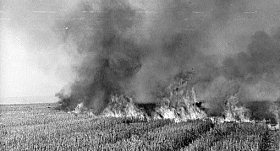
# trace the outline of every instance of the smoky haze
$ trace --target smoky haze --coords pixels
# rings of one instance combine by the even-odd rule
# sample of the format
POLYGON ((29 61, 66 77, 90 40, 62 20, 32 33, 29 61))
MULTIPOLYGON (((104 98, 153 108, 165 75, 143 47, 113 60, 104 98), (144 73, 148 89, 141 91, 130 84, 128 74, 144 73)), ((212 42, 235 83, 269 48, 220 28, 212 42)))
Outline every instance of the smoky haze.
POLYGON ((62 90, 58 95, 63 98, 68 98, 68 103, 75 105, 82 102, 99 112, 105 107, 111 94, 121 93, 134 96, 137 103, 154 103, 159 101, 155 94, 162 87, 166 87, 174 76, 182 72, 193 72, 192 79, 189 85, 195 87, 198 93, 198 99, 210 102, 214 110, 222 110, 221 104, 231 95, 239 96, 240 100, 245 101, 267 100, 274 101, 279 97, 279 57, 279 41, 278 23, 275 19, 276 7, 280 2, 274 1, 268 3, 253 1, 216 0, 208 1, 184 1, 176 0, 138 3, 133 1, 119 1, 107 0, 97 4, 89 1, 79 3, 75 9, 64 17, 67 19, 57 23, 57 26, 64 27, 65 31, 60 33, 66 43, 70 43, 76 47, 76 51, 82 58, 80 63, 74 67, 78 77, 69 87, 62 90))

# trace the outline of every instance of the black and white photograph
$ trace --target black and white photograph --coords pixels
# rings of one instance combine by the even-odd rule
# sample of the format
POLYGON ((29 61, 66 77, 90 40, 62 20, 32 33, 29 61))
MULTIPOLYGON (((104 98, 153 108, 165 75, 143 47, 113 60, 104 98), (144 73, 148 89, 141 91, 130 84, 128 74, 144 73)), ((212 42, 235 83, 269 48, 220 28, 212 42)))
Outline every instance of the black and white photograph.
POLYGON ((0 0, 0 151, 6 151, 280 151, 280 0, 0 0))

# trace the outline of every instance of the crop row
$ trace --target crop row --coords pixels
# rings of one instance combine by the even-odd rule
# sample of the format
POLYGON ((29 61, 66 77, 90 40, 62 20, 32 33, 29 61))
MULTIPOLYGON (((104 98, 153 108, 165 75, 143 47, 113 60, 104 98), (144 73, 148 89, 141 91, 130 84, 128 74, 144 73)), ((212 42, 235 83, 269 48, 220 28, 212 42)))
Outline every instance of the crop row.
POLYGON ((193 141, 195 139, 202 133, 204 133, 211 129, 212 125, 212 123, 208 121, 195 121, 184 122, 177 124, 175 123, 166 125, 162 127, 154 129, 148 132, 143 135, 134 135, 130 138, 128 139, 124 139, 115 143, 110 143, 101 145, 97 150, 140 150, 175 150, 187 145, 193 141))
POLYGON ((274 142, 273 140, 278 140, 279 143, 278 133, 274 132, 273 133, 268 129, 266 125, 250 123, 223 123, 215 126, 215 127, 188 146, 184 148, 181 148, 181 151, 185 150, 188 151, 194 151, 227 150, 231 151, 237 150, 246 151, 251 150, 249 151, 266 150, 278 150, 279 148, 277 141, 274 142))
POLYGON ((168 120, 160 120, 148 123, 144 123, 143 121, 130 119, 115 119, 117 118, 107 119, 98 119, 87 121, 81 121, 74 123, 69 124, 65 123, 61 123, 61 125, 56 127, 50 128, 47 126, 43 127, 46 129, 37 129, 34 131, 31 126, 26 129, 22 129, 22 133, 13 133, 13 135, 7 136, 1 144, 2 149, 5 148, 5 150, 23 148, 28 150, 32 150, 39 147, 41 149, 48 147, 48 148, 57 149, 57 147, 61 147, 70 149, 76 146, 80 147, 81 145, 92 146, 97 146, 104 143, 112 143, 124 138, 129 137, 133 134, 142 134, 140 133, 165 125, 171 122, 168 120))

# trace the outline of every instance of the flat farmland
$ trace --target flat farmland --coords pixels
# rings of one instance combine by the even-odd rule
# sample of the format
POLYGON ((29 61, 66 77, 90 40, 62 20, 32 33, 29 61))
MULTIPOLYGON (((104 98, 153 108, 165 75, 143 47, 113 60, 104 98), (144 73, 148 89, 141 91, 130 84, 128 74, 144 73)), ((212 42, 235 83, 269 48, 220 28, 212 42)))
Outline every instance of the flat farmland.
POLYGON ((128 118, 115 118, 90 116, 86 114, 81 114, 75 115, 53 109, 56 104, 31 104, 27 105, 1 105, 0 108, 1 119, 0 124, 0 150, 80 150, 141 150, 156 151, 160 150, 199 151, 218 151, 222 150, 237 151, 241 150, 246 151, 275 151, 279 150, 280 135, 279 131, 271 131, 265 124, 245 123, 232 123, 234 122, 214 124, 209 120, 192 120, 185 122, 175 123, 169 120, 155 120, 147 121, 142 119, 128 118))

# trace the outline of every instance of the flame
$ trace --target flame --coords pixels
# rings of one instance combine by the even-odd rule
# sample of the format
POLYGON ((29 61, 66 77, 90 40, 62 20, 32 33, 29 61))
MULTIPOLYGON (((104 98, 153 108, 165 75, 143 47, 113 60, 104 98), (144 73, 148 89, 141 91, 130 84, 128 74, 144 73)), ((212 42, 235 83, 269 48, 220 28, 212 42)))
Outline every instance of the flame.
MULTIPOLYGON (((170 119, 176 122, 185 121, 192 119, 202 119, 207 117, 206 113, 199 109, 195 104, 197 100, 196 94, 194 88, 189 89, 187 81, 181 80, 175 82, 168 87, 170 94, 169 96, 162 99, 161 103, 157 105, 154 109, 151 109, 150 113, 144 109, 139 108, 136 104, 133 103, 133 99, 127 96, 123 95, 118 96, 116 95, 111 97, 111 101, 103 111, 102 115, 106 117, 130 117, 150 119, 170 119)), ((87 110, 83 103, 78 104, 73 113, 78 114, 83 112, 87 110)))
MULTIPOLYGON (((250 120, 250 115, 248 109, 242 106, 238 106, 239 101, 236 96, 230 96, 226 103, 225 114, 225 118, 219 117, 207 117, 207 114, 194 104, 198 103, 196 93, 193 87, 189 90, 186 86, 186 82, 180 82, 180 84, 176 83, 169 87, 170 95, 162 99, 161 104, 152 109, 150 115, 146 110, 141 108, 134 103, 132 98, 124 95, 115 95, 111 97, 111 101, 108 105, 103 111, 102 116, 109 117, 128 117, 144 119, 148 120, 159 119, 169 119, 178 122, 196 119, 210 119, 214 123, 220 123, 232 121, 235 122, 255 122, 254 120, 250 120)), ((76 115, 82 113, 87 112, 89 116, 95 116, 91 110, 85 107, 84 103, 79 103, 76 107, 71 113, 76 115)), ((275 106, 271 109, 275 114, 278 120, 279 118, 279 107, 275 106)), ((277 125, 268 125, 270 129, 274 130, 279 129, 279 119, 277 125)))
POLYGON ((145 118, 145 113, 136 107, 134 103, 133 105, 132 99, 124 96, 123 95, 121 96, 114 96, 113 95, 112 100, 109 104, 104 110, 103 112, 103 116, 108 117, 128 117, 143 118, 141 119, 145 118))
MULTIPOLYGON (((187 93, 178 93, 168 98, 164 98, 163 102, 160 106, 156 107, 154 111, 150 116, 143 110, 138 107, 133 103, 132 98, 123 95, 119 96, 112 96, 112 100, 104 111, 102 115, 106 117, 124 117, 137 118, 149 120, 164 119, 169 119, 175 122, 179 122, 196 119, 210 119, 213 123, 236 122, 257 122, 250 119, 247 108, 241 106, 237 106, 238 98, 232 95, 227 101, 225 113, 225 118, 219 117, 207 117, 206 113, 202 111, 197 107, 193 105, 193 102, 196 102, 196 94, 193 88, 190 93, 186 92, 187 93), (178 102, 181 102, 176 106, 172 106, 170 103, 173 98, 179 99, 178 102), (179 94, 185 94, 181 97, 177 96, 173 96, 179 94)), ((75 110, 69 113, 76 115, 86 112, 89 116, 95 116, 91 110, 86 108, 82 102, 76 106, 75 110)), ((268 128, 272 130, 279 130, 279 119, 278 124, 274 125, 268 124, 268 128)), ((278 110, 274 109, 275 113, 279 114, 278 110)), ((265 121, 262 122, 265 123, 265 121)))
POLYGON ((201 119, 206 117, 206 114, 193 104, 196 100, 196 96, 194 89, 191 90, 191 94, 188 90, 184 89, 176 89, 178 90, 172 92, 171 96, 167 98, 164 98, 161 104, 153 109, 151 114, 149 117, 147 111, 144 110, 139 108, 133 103, 132 99, 122 95, 123 96, 114 96, 113 95, 112 100, 109 104, 105 109, 103 113, 104 116, 109 117, 133 117, 151 119, 170 119, 176 121, 174 122, 186 121, 190 119, 201 119), (173 106, 169 103, 172 102, 174 101, 178 102, 176 106, 173 106))
POLYGON ((239 107, 237 106, 238 100, 238 98, 234 96, 231 96, 227 101, 226 106, 225 117, 225 121, 229 121, 242 122, 250 122, 249 111, 249 110, 244 107, 239 107))

